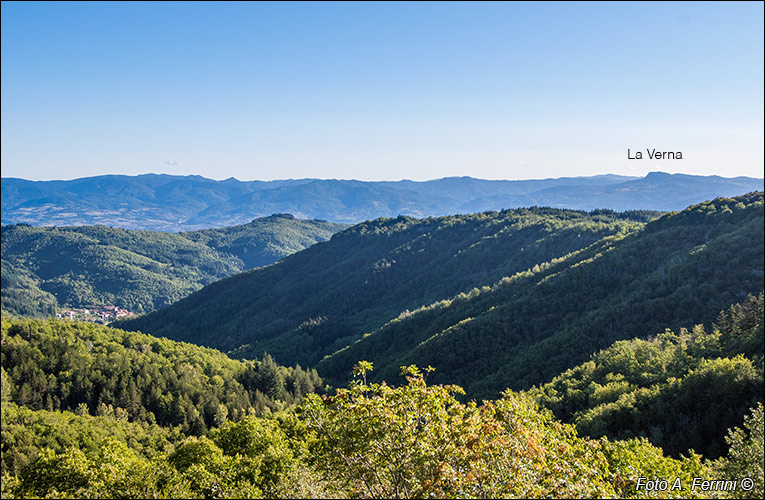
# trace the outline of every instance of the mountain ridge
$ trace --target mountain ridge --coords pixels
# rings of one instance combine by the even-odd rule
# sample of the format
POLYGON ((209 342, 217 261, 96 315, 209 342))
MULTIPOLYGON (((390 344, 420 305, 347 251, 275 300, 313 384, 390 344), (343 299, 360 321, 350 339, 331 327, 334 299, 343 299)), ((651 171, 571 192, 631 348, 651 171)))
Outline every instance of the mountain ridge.
POLYGON ((183 176, 165 174, 109 175, 66 180, 37 181, 15 178, 2 178, 2 223, 28 223, 34 225, 103 225, 126 228, 176 232, 244 224, 254 218, 277 213, 290 213, 300 218, 356 223, 381 217, 412 216, 419 218, 533 206, 548 206, 581 210, 604 208, 616 210, 681 210, 690 205, 721 196, 733 196, 764 189, 763 180, 746 177, 731 178, 653 172, 642 178, 605 174, 595 176, 523 180, 487 180, 468 177, 449 177, 425 181, 369 181, 330 179, 290 179, 267 181, 240 181, 234 178, 219 181, 195 175, 183 176))

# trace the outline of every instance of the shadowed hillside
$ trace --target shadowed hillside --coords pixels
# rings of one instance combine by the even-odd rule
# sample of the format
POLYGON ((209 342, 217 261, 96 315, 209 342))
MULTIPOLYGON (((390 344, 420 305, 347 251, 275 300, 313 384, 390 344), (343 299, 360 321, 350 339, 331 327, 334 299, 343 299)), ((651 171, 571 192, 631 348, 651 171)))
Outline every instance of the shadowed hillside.
POLYGON ((208 286, 169 309, 122 323, 124 327, 228 350, 238 348, 237 355, 251 356, 269 352, 277 358, 311 365, 402 313, 472 289, 584 248, 606 237, 638 231, 654 213, 581 212, 567 210, 535 208, 417 220, 404 216, 393 219, 380 219, 357 225, 333 236, 329 242, 321 243, 284 259, 277 265, 231 277, 208 286))
POLYGON ((539 265, 488 287, 435 304, 415 314, 404 314, 345 349, 323 360, 317 367, 327 377, 346 378, 354 359, 369 359, 378 365, 380 378, 390 377, 399 366, 411 363, 436 367, 435 380, 461 383, 473 397, 492 397, 506 387, 521 389, 550 379, 554 375, 586 360, 589 354, 618 340, 654 334, 667 328, 676 329, 699 323, 711 323, 718 312, 763 290, 763 194, 754 193, 740 197, 706 202, 648 223, 643 230, 601 239, 585 249, 539 265))
POLYGON ((322 243, 282 260, 279 264, 222 280, 161 311, 123 323, 124 327, 223 349, 245 358, 269 352, 280 362, 316 365, 322 375, 336 381, 346 381, 355 362, 361 358, 374 362, 378 379, 393 378, 401 365, 435 366, 435 380, 463 384, 472 397, 492 397, 506 387, 527 388, 586 360, 591 353, 617 340, 714 320, 709 315, 762 290, 763 224, 762 192, 729 199, 716 199, 646 223, 649 214, 530 209, 419 220, 404 217, 377 220, 355 226, 322 243))

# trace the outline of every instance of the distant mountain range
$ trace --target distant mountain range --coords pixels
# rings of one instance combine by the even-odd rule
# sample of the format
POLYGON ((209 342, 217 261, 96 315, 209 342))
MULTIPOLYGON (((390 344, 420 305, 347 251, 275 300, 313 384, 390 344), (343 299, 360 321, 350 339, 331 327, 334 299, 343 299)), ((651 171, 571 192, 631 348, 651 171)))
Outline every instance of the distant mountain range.
POLYGON ((740 177, 698 176, 653 172, 643 178, 612 175, 517 181, 484 180, 467 177, 456 177, 427 181, 367 182, 363 181, 307 179, 268 181, 240 181, 234 178, 218 181, 198 176, 181 176, 149 174, 135 176, 109 175, 63 181, 32 181, 15 178, 2 178, 2 223, 28 223, 34 225, 103 225, 132 229, 179 231, 243 224, 255 218, 277 213, 290 213, 299 218, 355 223, 380 217, 410 216, 425 217, 533 206, 544 206, 588 210, 597 209, 674 211, 699 202, 721 196, 734 196, 763 189, 763 179, 740 177))
POLYGON ((2 227, 2 312, 34 316, 54 315, 59 308, 83 308, 112 305, 135 312, 143 312, 167 305, 220 278, 275 262, 285 256, 327 239, 348 225, 319 221, 299 220, 288 214, 277 214, 256 219, 244 225, 172 234, 163 232, 130 230, 100 226, 62 227, 33 227, 25 225, 6 225, 2 227))

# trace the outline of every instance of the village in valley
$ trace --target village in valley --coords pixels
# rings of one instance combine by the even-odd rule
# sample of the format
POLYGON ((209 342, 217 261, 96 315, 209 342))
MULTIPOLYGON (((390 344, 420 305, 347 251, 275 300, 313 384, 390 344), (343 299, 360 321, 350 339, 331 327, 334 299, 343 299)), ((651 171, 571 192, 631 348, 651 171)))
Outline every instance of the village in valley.
POLYGON ((134 315, 135 313, 123 308, 116 306, 111 305, 107 306, 99 306, 90 308, 72 309, 62 310, 56 314, 56 318, 63 319, 76 320, 103 323, 105 324, 120 318, 134 315))

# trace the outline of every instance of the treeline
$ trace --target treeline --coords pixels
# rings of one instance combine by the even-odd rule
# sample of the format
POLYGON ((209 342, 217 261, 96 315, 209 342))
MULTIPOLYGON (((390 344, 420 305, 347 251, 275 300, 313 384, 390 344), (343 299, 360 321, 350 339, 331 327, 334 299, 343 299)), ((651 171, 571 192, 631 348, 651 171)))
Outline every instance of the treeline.
POLYGON ((551 410, 562 421, 573 423, 581 434, 594 437, 607 436, 612 439, 626 439, 638 436, 645 437, 668 453, 677 456, 691 448, 707 457, 714 458, 723 454, 727 448, 723 438, 725 429, 740 425, 746 409, 762 402, 765 389, 763 374, 763 293, 720 313, 710 332, 702 325, 675 333, 669 330, 652 338, 617 342, 612 346, 592 355, 590 360, 557 376, 550 382, 531 391, 541 405, 551 410))
POLYGON ((119 420, 179 427, 184 434, 201 435, 228 420, 238 421, 247 415, 280 409, 300 400, 307 393, 325 390, 315 370, 278 366, 269 355, 258 361, 236 361, 215 350, 87 323, 56 320, 8 319, 2 318, 2 399, 30 409, 73 411, 84 415, 113 416, 119 420))
POLYGON ((152 231, 128 230, 104 226, 58 227, 33 227, 26 224, 2 226, 2 310, 17 315, 40 317, 53 316, 58 308, 83 308, 107 305, 114 305, 138 313, 148 312, 165 306, 218 279, 255 267, 268 265, 289 254, 326 239, 347 226, 328 222, 299 220, 289 215, 281 214, 254 220, 246 225, 175 234, 152 231))

